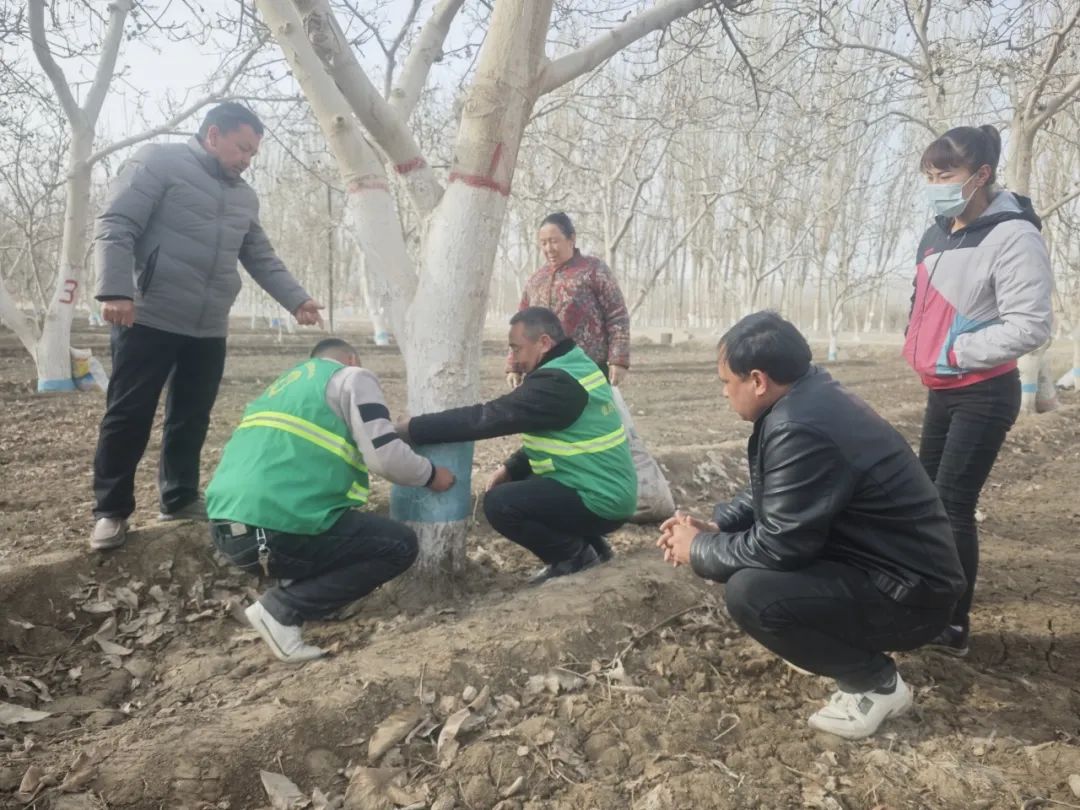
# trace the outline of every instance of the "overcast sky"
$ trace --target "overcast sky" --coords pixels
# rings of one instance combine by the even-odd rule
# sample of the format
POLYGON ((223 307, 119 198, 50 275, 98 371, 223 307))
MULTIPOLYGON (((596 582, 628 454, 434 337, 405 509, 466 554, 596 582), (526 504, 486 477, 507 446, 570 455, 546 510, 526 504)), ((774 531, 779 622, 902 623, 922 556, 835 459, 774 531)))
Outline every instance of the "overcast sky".
MULTIPOLYGON (((190 40, 172 42, 156 31, 151 37, 126 40, 122 46, 118 63, 118 74, 103 110, 98 134, 102 141, 112 140, 135 128, 144 129, 139 108, 141 103, 143 118, 151 124, 160 123, 171 103, 194 99, 206 93, 208 81, 222 78, 217 70, 224 54, 234 50, 236 35, 217 31, 205 42, 190 40)), ((98 54, 87 57, 62 58, 59 48, 54 48, 57 57, 79 99, 88 87, 98 54)), ((389 0, 380 16, 387 24, 386 30, 396 32, 410 5, 409 0, 389 0)), ((236 14, 237 0, 201 0, 208 21, 220 14, 236 14)), ((164 22, 177 22, 191 16, 181 3, 171 3, 164 22)), ((271 43, 260 56, 261 60, 281 59, 280 51, 271 43)), ((33 70, 38 70, 28 43, 24 43, 21 56, 33 70)), ((381 63, 381 52, 374 46, 370 49, 377 58, 368 67, 376 71, 381 63)), ((417 26, 425 20, 430 3, 426 3, 417 20, 417 26)), ((277 91, 284 94, 294 93, 296 89, 285 83, 277 91)), ((284 68, 280 65, 274 69, 280 74, 284 68)), ((87 30, 81 33, 86 37, 90 35, 87 30)))

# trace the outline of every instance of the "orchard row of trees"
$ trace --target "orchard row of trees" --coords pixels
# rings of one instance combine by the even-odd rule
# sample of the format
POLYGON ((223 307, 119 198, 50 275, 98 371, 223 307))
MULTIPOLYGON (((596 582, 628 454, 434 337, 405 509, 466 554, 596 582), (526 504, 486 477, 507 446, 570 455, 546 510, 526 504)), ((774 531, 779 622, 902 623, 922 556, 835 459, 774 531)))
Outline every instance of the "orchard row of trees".
MULTIPOLYGON (((1080 338, 1080 252, 1074 232, 1080 213, 1080 6, 1073 1, 842 0, 814 5, 798 0, 598 0, 573 5, 537 0, 413 0, 359 5, 349 0, 246 0, 209 9, 188 2, 27 0, 0 13, 0 316, 35 357, 42 391, 69 381, 70 324, 77 306, 91 310, 88 260, 90 218, 108 177, 131 150, 149 139, 190 134, 206 105, 225 98, 245 99, 265 117, 271 130, 254 177, 267 227, 292 270, 323 299, 370 310, 402 348, 412 413, 464 403, 477 393, 480 330, 486 315, 513 310, 524 279, 537 264, 536 224, 549 210, 567 210, 579 224, 579 246, 606 259, 620 278, 636 323, 719 327, 762 305, 780 307, 805 328, 837 336, 841 330, 898 330, 905 317, 913 244, 928 218, 919 194, 918 155, 932 137, 957 123, 995 123, 1004 129, 1008 150, 1003 177, 1008 187, 1035 198, 1055 260, 1061 328, 1080 338), (152 96, 142 89, 150 63, 127 58, 139 47, 163 53, 194 43, 221 56, 207 84, 152 96), (126 110, 102 123, 105 108, 126 110)), ((421 563, 460 561, 468 487, 440 500, 398 504, 398 511, 430 522, 421 563)), ((448 448, 445 462, 467 481, 472 449, 448 448)), ((240 305, 254 318, 274 313, 258 292, 247 292, 240 305)))

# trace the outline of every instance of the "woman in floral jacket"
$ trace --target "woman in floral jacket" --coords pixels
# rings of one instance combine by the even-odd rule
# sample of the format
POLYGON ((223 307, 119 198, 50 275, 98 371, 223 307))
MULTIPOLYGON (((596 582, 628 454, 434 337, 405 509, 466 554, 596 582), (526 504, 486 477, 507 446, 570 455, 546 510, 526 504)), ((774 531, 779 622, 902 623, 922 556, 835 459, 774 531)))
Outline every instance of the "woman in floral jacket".
MULTIPOLYGON (((538 239, 546 264, 534 273, 526 285, 520 307, 539 306, 551 309, 559 318, 567 334, 607 375, 612 385, 619 385, 628 375, 630 348, 629 316, 622 293, 612 272, 600 259, 582 254, 575 246, 576 232, 570 219, 564 212, 549 214, 541 224, 538 239)), ((507 365, 508 384, 513 387, 520 383, 521 375, 508 356, 507 365)))

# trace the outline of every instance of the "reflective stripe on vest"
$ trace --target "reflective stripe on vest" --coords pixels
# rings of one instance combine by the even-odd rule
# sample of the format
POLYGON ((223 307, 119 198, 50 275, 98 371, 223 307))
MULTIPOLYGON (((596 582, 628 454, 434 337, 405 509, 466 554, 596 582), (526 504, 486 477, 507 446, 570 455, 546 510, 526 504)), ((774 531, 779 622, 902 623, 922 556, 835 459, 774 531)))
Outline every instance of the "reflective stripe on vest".
POLYGON ((597 438, 575 442, 570 442, 527 434, 522 435, 523 444, 527 448, 557 456, 570 456, 588 453, 599 453, 616 447, 627 441, 625 427, 621 425, 615 431, 597 438))
MULTIPOLYGON (((237 425, 237 430, 254 427, 263 427, 280 430, 306 440, 337 456, 360 472, 367 472, 362 456, 357 449, 340 437, 311 422, 287 413, 276 411, 260 411, 247 416, 237 425)), ((361 487, 357 487, 366 497, 367 491, 361 487)), ((351 489, 348 497, 354 497, 354 493, 351 489)))

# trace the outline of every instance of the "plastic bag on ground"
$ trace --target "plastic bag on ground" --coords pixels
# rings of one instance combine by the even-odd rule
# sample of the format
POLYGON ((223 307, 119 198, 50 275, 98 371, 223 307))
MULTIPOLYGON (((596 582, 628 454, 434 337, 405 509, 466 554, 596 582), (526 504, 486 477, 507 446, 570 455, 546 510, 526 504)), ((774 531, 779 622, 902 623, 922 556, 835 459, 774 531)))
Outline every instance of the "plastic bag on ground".
POLYGON ((631 520, 635 523, 646 523, 661 522, 674 514, 675 506, 669 485, 659 465, 649 453, 635 427, 628 407, 617 387, 612 387, 613 400, 619 411, 624 427, 627 432, 631 453, 637 473, 638 485, 637 510, 631 520))

